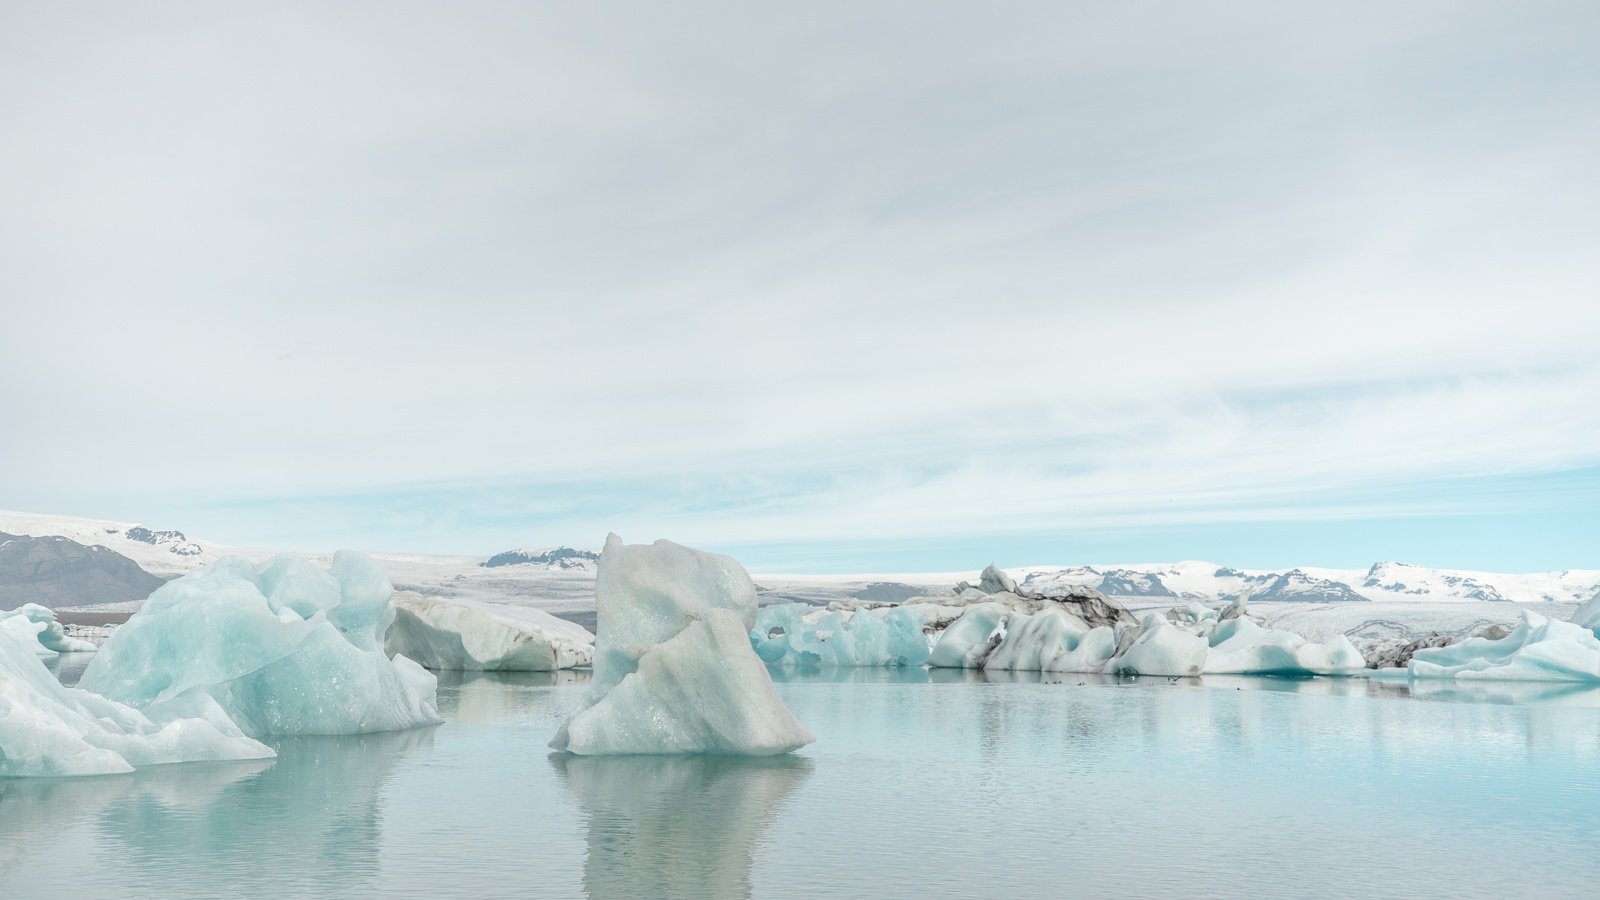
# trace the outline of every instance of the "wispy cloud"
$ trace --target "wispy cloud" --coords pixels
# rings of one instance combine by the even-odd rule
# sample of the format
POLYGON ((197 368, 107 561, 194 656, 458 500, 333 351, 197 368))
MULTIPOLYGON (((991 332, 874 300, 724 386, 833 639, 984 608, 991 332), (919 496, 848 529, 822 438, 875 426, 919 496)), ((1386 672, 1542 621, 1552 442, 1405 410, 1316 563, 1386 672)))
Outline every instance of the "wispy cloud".
POLYGON ((90 17, 38 6, 12 16, 0 40, 0 165, 16 173, 1 202, 0 487, 8 505, 123 517, 198 517, 227 534, 275 534, 312 508, 330 540, 452 544, 573 540, 612 527, 720 543, 1001 535, 1024 531, 1459 512, 1507 502, 1451 486, 1600 465, 1599 228, 1600 66, 1589 42, 1600 17, 1592 4, 1394 4, 1355 11, 1248 2, 1202 8, 1055 3, 983 9, 965 4, 794 9, 781 24, 734 4, 628 8, 383 6, 104 10, 90 17))

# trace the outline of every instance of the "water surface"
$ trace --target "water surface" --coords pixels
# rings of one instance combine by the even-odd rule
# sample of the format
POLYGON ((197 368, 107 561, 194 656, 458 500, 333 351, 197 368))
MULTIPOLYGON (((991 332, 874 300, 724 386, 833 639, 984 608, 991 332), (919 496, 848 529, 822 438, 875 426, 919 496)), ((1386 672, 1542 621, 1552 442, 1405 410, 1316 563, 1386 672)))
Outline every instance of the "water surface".
POLYGON ((568 897, 1149 896, 1582 895, 1600 878, 1592 843, 1600 828, 1600 691, 1570 687, 1501 685, 1476 688, 1351 680, 995 678, 957 672, 845 670, 786 678, 779 688, 819 741, 798 755, 772 759, 552 757, 544 744, 582 696, 586 674, 441 677, 444 726, 396 734, 279 740, 276 761, 157 767, 106 779, 0 781, 0 897, 400 896, 568 897))

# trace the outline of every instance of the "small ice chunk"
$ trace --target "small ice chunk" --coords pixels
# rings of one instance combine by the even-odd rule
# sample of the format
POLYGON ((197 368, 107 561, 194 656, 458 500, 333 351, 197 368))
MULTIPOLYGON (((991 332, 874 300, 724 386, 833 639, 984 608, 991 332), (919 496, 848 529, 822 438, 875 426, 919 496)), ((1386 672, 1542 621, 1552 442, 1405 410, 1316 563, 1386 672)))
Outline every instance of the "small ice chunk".
POLYGON ((259 566, 232 556, 162 586, 102 647, 83 674, 80 686, 164 720, 217 705, 247 734, 349 734, 404 729, 438 722, 434 676, 403 655, 391 659, 382 652, 382 637, 393 618, 392 587, 371 559, 341 550, 327 573, 300 558, 278 557, 259 566))
POLYGON ((205 716, 155 722, 139 711, 89 691, 61 686, 36 653, 36 640, 0 626, 0 777, 101 775, 127 772, 138 766, 189 761, 269 758, 273 750, 245 736, 220 710, 212 706, 205 716))
POLYGON ((761 756, 787 753, 815 740, 783 703, 749 636, 757 616, 754 587, 746 571, 731 557, 699 552, 662 539, 651 545, 626 545, 613 533, 602 551, 596 580, 597 632, 593 682, 584 706, 570 718, 551 742, 552 748, 582 755, 700 753, 761 756))
POLYGON ((31 637, 37 644, 36 652, 40 657, 51 658, 63 652, 94 652, 99 648, 94 643, 67 635, 53 610, 34 603, 26 603, 12 610, 0 611, 0 628, 11 628, 14 634, 31 637))
POLYGON ((986 594, 1008 593, 1017 594, 1018 590, 1016 583, 1006 572, 992 563, 980 574, 979 590, 986 594))
POLYGON ((550 671, 588 665, 592 658, 594 636, 583 627, 535 608, 424 596, 410 591, 394 594, 395 618, 386 636, 386 651, 413 659, 431 670, 550 671))

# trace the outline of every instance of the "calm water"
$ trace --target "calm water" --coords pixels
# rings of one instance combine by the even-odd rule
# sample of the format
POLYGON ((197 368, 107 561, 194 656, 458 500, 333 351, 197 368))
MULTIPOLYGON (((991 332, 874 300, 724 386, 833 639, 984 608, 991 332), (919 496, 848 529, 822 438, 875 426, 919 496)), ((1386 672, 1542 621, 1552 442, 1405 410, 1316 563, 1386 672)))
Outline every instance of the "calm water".
POLYGON ((0 897, 416 896, 599 897, 1224 896, 1365 897, 1376 895, 1538 896, 1592 894, 1600 877, 1600 691, 1510 687, 1413 695, 1405 686, 1355 680, 1207 679, 1201 682, 1006 679, 857 670, 785 681, 782 694, 819 740, 800 755, 772 760, 550 757, 544 745, 584 689, 581 674, 441 678, 445 726, 402 734, 280 741, 277 761, 161 767, 120 778, 0 782, 0 897))

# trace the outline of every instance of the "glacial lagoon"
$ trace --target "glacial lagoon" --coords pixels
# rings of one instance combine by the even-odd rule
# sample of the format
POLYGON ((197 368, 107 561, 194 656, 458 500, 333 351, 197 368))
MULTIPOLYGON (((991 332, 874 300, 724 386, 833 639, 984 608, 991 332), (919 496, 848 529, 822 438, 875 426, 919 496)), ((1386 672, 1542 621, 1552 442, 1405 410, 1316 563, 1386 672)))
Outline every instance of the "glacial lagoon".
MULTIPOLYGON (((440 677, 441 726, 386 734, 273 740, 277 760, 159 766, 116 777, 0 780, 0 897, 477 896, 487 897, 1152 896, 1581 895, 1600 877, 1591 842, 1600 829, 1600 689, 1560 685, 1421 683, 1372 679, 1221 677, 1182 680, 855 669, 776 674, 783 699, 818 739, 796 755, 769 758, 552 756, 545 745, 585 692, 586 671, 440 677)), ((59 661, 63 681, 75 679, 75 659, 59 661)))

